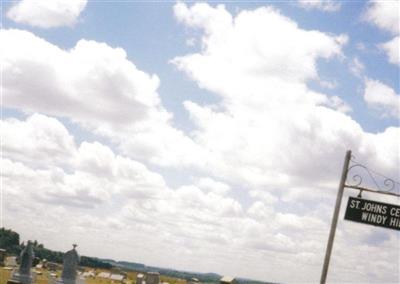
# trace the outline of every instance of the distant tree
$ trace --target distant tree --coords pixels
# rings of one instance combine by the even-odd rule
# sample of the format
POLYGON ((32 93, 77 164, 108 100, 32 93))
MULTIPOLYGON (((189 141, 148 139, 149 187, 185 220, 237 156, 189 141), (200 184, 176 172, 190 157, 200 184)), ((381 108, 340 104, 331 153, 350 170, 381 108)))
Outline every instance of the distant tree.
MULTIPOLYGON (((0 228, 0 248, 6 249, 8 253, 13 254, 18 256, 23 248, 26 246, 24 242, 20 243, 19 234, 11 230, 3 228, 0 228)), ((35 239, 32 244, 35 255, 35 263, 41 259, 45 259, 51 262, 62 263, 63 259, 64 253, 57 251, 53 251, 46 248, 40 243, 35 239)), ((89 267, 109 269, 112 268, 112 265, 106 262, 104 262, 96 258, 82 256, 80 265, 89 267)))
POLYGON ((112 265, 108 263, 102 261, 96 258, 90 257, 82 256, 80 261, 80 265, 83 266, 95 268, 111 269, 112 267, 112 265))
POLYGON ((19 238, 19 234, 11 230, 3 228, 0 228, 0 248, 7 249, 8 253, 15 254, 19 254, 20 250, 21 250, 20 247, 19 243, 20 239, 19 238))
POLYGON ((47 249, 41 244, 34 247, 35 256, 41 259, 45 259, 51 262, 62 263, 63 261, 63 254, 62 252, 54 251, 47 249))
POLYGON ((35 266, 40 263, 40 258, 36 257, 33 259, 32 265, 35 266))

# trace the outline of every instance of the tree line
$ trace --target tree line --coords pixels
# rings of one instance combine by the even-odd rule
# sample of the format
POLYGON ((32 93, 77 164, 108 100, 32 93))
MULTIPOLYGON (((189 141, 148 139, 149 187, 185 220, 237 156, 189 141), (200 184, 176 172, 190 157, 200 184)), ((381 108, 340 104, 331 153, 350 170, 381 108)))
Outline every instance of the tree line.
MULTIPOLYGON (((18 233, 11 230, 10 229, 0 228, 0 248, 5 249, 9 255, 14 255, 19 256, 21 252, 25 247, 26 245, 24 242, 20 243, 20 238, 18 233)), ((45 259, 50 262, 53 262, 62 264, 63 260, 64 252, 55 251, 45 248, 43 244, 39 243, 36 239, 32 243, 33 251, 34 249, 35 257, 34 264, 41 260, 45 259)), ((111 264, 104 262, 97 258, 85 256, 81 256, 80 265, 83 266, 95 268, 109 269, 112 268, 111 264)))

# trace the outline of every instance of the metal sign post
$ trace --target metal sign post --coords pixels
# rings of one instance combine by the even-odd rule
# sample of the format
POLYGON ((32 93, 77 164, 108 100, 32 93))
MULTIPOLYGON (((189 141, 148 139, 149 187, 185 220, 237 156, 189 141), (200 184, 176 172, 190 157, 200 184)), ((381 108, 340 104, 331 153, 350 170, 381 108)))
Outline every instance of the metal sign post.
POLYGON ((350 149, 346 153, 339 187, 333 216, 323 266, 320 283, 325 284, 335 235, 343 194, 345 188, 359 190, 358 198, 350 197, 348 203, 346 210, 345 219, 348 220, 390 229, 400 230, 400 206, 361 198, 363 191, 392 196, 400 197, 400 194, 394 191, 396 187, 400 185, 400 183, 392 179, 380 174, 353 160, 350 149), (352 179, 355 183, 351 184, 346 184, 347 176, 354 169, 364 170, 372 183, 377 189, 373 189, 369 187, 363 186, 363 179, 361 175, 357 173, 353 174, 352 179), (373 175, 383 178, 383 185, 379 186, 378 182, 373 175), (349 168, 350 160, 354 163, 349 168))
POLYGON ((351 156, 351 152, 352 151, 348 150, 345 157, 340 183, 337 196, 335 208, 332 220, 329 237, 325 255, 322 273, 320 283, 325 284, 329 265, 330 258, 332 250, 337 224, 338 218, 339 213, 346 180, 347 176, 348 169, 351 156))

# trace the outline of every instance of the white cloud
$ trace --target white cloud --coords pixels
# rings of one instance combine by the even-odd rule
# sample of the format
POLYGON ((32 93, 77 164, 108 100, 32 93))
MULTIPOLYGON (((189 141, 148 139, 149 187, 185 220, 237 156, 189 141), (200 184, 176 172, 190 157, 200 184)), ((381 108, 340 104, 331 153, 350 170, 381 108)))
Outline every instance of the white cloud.
MULTIPOLYGON (((78 146, 72 145, 71 156, 60 168, 58 159, 48 159, 44 169, 39 159, 26 162, 23 153, 29 154, 32 149, 38 149, 42 145, 51 145, 49 154, 60 151, 66 145, 57 142, 72 137, 59 121, 50 117, 36 114, 24 120, 5 120, 2 125, 12 132, 5 141, 2 168, 5 204, 5 223, 22 232, 23 239, 31 238, 37 235, 43 236, 46 245, 59 250, 60 244, 78 239, 81 248, 93 253, 93 242, 107 243, 97 250, 97 256, 120 258, 123 253, 120 249, 106 245, 118 236, 119 243, 128 244, 133 241, 142 245, 133 248, 137 254, 145 256, 146 263, 182 267, 182 260, 189 269, 210 269, 200 263, 187 266, 193 258, 214 255, 212 264, 219 270, 224 270, 225 249, 227 245, 236 250, 252 252, 260 246, 262 242, 257 242, 248 247, 249 242, 253 239, 252 232, 257 231, 277 241, 278 247, 270 247, 273 251, 294 250, 298 242, 290 236, 276 231, 280 226, 281 218, 272 211, 270 216, 263 215, 262 202, 256 201, 247 214, 237 200, 229 196, 230 186, 212 178, 197 178, 194 185, 187 185, 174 189, 168 188, 160 175, 150 171, 142 164, 116 154, 108 147, 97 142, 91 143, 83 142, 78 146), (17 140, 12 137, 22 137, 32 144, 29 149, 22 148, 20 155, 13 155, 9 144, 17 140), (158 252, 163 248, 171 252, 179 252, 181 257, 174 260, 160 256, 158 252), (39 124, 47 128, 44 136, 32 131, 26 130, 39 124), (59 235, 59 231, 66 226, 70 228, 66 234, 59 235), (270 218, 269 229, 275 228, 273 233, 263 225, 270 218), (22 228, 27 226, 32 229, 27 233, 22 228), (91 234, 89 239, 81 236, 91 234), (170 244, 166 249, 165 242, 170 244), (10 128, 11 124, 18 127, 10 128)), ((257 194, 253 197, 265 200, 269 198, 274 202, 274 197, 266 194, 257 194)), ((242 269, 241 275, 251 275, 242 269)), ((45 155, 47 147, 41 150, 45 155)), ((285 220, 285 227, 290 227, 285 220)), ((299 219, 296 224, 303 221, 299 219)))
POLYGON ((204 177, 196 180, 195 183, 200 189, 206 192, 213 192, 220 195, 225 195, 231 190, 230 186, 224 183, 215 180, 208 177, 204 177))
POLYGON ((155 120, 151 119, 123 129, 114 128, 110 129, 101 128, 95 131, 101 135, 108 137, 113 140, 123 154, 143 161, 147 161, 155 165, 166 167, 171 166, 190 166, 194 164, 202 163, 203 159, 204 151, 200 146, 195 144, 189 136, 174 127, 169 123, 165 121, 155 120))
POLYGON ((364 20, 376 26, 381 29, 392 33, 396 35, 399 33, 399 1, 383 1, 376 0, 372 1, 369 1, 367 9, 363 16, 364 20))
POLYGON ((299 6, 304 8, 307 9, 316 9, 321 10, 327 12, 335 12, 339 11, 341 7, 341 3, 337 1, 331 0, 297 0, 299 6))
POLYGON ((352 110, 351 106, 344 101, 344 100, 337 96, 331 96, 324 105, 329 106, 338 111, 343 113, 347 113, 352 111, 352 110))
POLYGON ((398 36, 385 43, 381 44, 380 43, 380 48, 385 51, 388 57, 388 61, 393 64, 400 65, 400 54, 399 56, 400 50, 399 42, 400 40, 400 36, 398 36))
POLYGON ((359 154, 370 153, 371 157, 369 160, 369 164, 374 165, 375 170, 381 172, 385 172, 387 176, 398 180, 399 174, 400 160, 399 158, 400 154, 400 150, 398 145, 398 141, 400 141, 400 127, 389 127, 384 131, 375 135, 368 135, 363 144, 364 151, 362 153, 361 150, 359 154), (379 164, 374 163, 374 159, 376 162, 379 158, 379 164))
POLYGON ((266 204, 273 204, 277 202, 278 200, 278 198, 272 194, 266 191, 263 191, 253 190, 249 192, 249 194, 251 197, 260 199, 263 202, 257 201, 253 204, 259 204, 257 203, 266 204))
POLYGON ((370 107, 375 108, 381 111, 383 117, 389 117, 391 116, 396 118, 400 117, 400 95, 395 92, 392 88, 377 80, 367 79, 365 83, 364 99, 370 107))
POLYGON ((155 195, 167 187, 161 175, 149 171, 145 165, 127 158, 114 154, 110 148, 97 142, 89 143, 84 141, 78 148, 75 144, 72 137, 62 124, 56 119, 42 115, 34 114, 24 121, 9 119, 1 122, 2 137, 4 137, 3 148, 3 171, 5 178, 5 184, 8 189, 22 194, 26 186, 33 190, 26 192, 37 197, 40 201, 79 206, 93 206, 110 198, 110 194, 121 194, 130 198, 148 198, 155 195))
POLYGON ((322 87, 329 89, 335 89, 337 86, 337 82, 333 81, 334 82, 330 81, 324 81, 322 80, 319 82, 322 87))
POLYGON ((7 11, 7 17, 18 23, 27 24, 36 27, 45 28, 49 28, 65 26, 72 26, 76 23, 79 16, 85 8, 87 4, 87 0, 21 0, 15 4, 7 11))
POLYGON ((30 201, 26 202, 33 202, 37 204, 44 203, 47 205, 52 204, 57 204, 57 206, 68 206, 93 208, 106 201, 110 197, 112 185, 105 182, 101 178, 97 179, 83 172, 77 171, 71 174, 66 173, 63 169, 53 166, 48 169, 35 169, 24 165, 16 161, 16 162, 6 159, 2 159, 2 173, 4 177, 4 186, 6 189, 7 200, 12 199, 9 201, 17 200, 22 195, 30 201))
POLYGON ((76 151, 74 139, 68 132, 66 128, 56 119, 47 117, 39 114, 34 114, 25 121, 21 121, 16 119, 11 118, 0 122, 0 135, 3 141, 2 145, 3 153, 3 157, 18 160, 22 162, 30 164, 34 163, 44 167, 48 164, 55 164, 59 165, 68 164, 75 155, 76 151))
MULTIPOLYGON (((278 282, 304 281, 308 283, 317 281, 323 256, 322 252, 327 238, 328 216, 331 209, 316 192, 308 186, 290 201, 286 201, 280 210, 275 192, 270 193, 266 187, 253 190, 252 197, 256 199, 247 210, 233 197, 229 186, 218 180, 207 178, 197 178, 193 185, 187 185, 172 189, 168 188, 159 174, 150 171, 142 164, 116 154, 108 147, 97 142, 92 143, 84 142, 75 150, 76 156, 69 170, 57 167, 55 162, 50 161, 46 170, 36 170, 34 164, 26 166, 18 162, 19 156, 12 157, 17 161, 3 160, 3 184, 5 189, 6 207, 5 223, 22 232, 26 226, 32 229, 22 235, 24 239, 42 236, 47 246, 57 249, 62 244, 78 240, 83 254, 96 252, 96 256, 120 259, 126 255, 126 246, 136 255, 134 260, 150 264, 200 271, 218 271, 278 282), (248 269, 266 261, 265 254, 275 260, 268 269, 248 269), (316 204, 324 205, 323 210, 313 209, 308 202, 310 193, 316 204), (309 208, 301 213, 294 211, 301 204, 309 208), (66 226, 71 229, 60 236, 59 232, 66 226), (243 259, 232 261, 232 256, 243 255, 243 259), (168 257, 174 252, 181 256, 173 259, 168 257), (207 262, 193 261, 195 259, 208 259, 207 262), (283 273, 287 269, 293 271, 291 275, 283 273), (299 263, 311 264, 299 268, 299 263), (98 248, 98 243, 105 244, 98 248), (90 238, 82 237, 90 234, 90 238), (166 253, 160 255, 160 250, 166 253), (122 246, 115 246, 117 242, 122 246)), ((396 145, 397 129, 393 129, 388 137, 371 135, 371 145, 384 145, 377 154, 380 158, 396 145), (381 139, 379 143, 373 142, 374 138, 381 139)), ((349 248, 346 243, 337 247, 353 254, 347 258, 355 264, 361 253, 359 243, 349 248)), ((57 136, 45 135, 35 141, 39 145, 49 139, 57 140, 57 136)), ((388 255, 377 254, 377 261, 384 261, 393 256, 393 252, 388 255)), ((29 124, 32 117, 18 123, 29 124)), ((23 132, 26 127, 19 127, 14 132, 23 132)), ((332 269, 341 271, 340 265, 333 265, 332 269)), ((395 273, 389 263, 385 269, 395 273)), ((393 279, 380 275, 376 279, 393 279)), ((235 166, 244 169, 242 163, 235 166)), ((344 239, 338 234, 338 242, 344 239)), ((389 155, 388 163, 394 159, 389 155)), ((52 122, 52 118, 42 117, 52 122)), ((378 246, 371 251, 379 251, 378 246)))
POLYGON ((175 58, 174 63, 203 88, 210 90, 223 99, 219 106, 203 106, 187 101, 185 106, 197 128, 192 133, 194 140, 206 149, 203 159, 207 161, 209 172, 226 180, 261 188, 266 187, 268 191, 294 183, 311 182, 314 170, 315 161, 326 170, 325 175, 319 177, 321 182, 326 178, 326 182, 336 175, 341 163, 336 157, 342 156, 347 147, 356 151, 360 150, 365 134, 359 125, 348 116, 341 113, 352 110, 343 100, 335 96, 330 97, 315 92, 307 87, 306 82, 313 78, 318 77, 316 63, 319 58, 329 58, 340 55, 346 37, 328 35, 321 32, 302 30, 292 21, 270 7, 262 8, 252 11, 243 11, 234 18, 221 6, 213 8, 206 4, 196 4, 190 7, 180 3, 175 6, 176 18, 187 25, 204 30, 202 52, 175 58), (292 46, 296 46, 296 57, 290 57, 292 46), (332 164, 331 160, 336 160, 339 164, 332 164), (336 110, 331 110, 323 105, 331 107, 336 110))
MULTIPOLYGON (((206 4, 176 4, 176 17, 185 25, 202 29, 202 47, 201 52, 175 58, 174 62, 202 87, 214 92, 221 100, 213 105, 201 105, 187 100, 184 105, 195 125, 188 135, 172 126, 172 115, 165 111, 157 94, 158 78, 139 70, 126 57, 124 51, 91 41, 81 41, 72 50, 63 50, 28 33, 10 30, 7 36, 7 55, 1 54, 5 66, 3 91, 6 105, 26 112, 37 111, 59 117, 66 116, 92 132, 109 138, 110 145, 97 142, 75 144, 74 139, 57 119, 42 115, 33 115, 22 121, 8 119, 2 122, 10 142, 5 141, 3 167, 7 170, 3 180, 7 201, 5 223, 22 232, 24 238, 42 236, 51 249, 78 240, 83 254, 95 252, 97 256, 135 261, 187 270, 214 271, 277 282, 318 282, 338 180, 345 150, 349 148, 368 165, 390 176, 398 173, 400 159, 397 142, 400 138, 399 127, 391 127, 378 134, 367 133, 349 116, 343 113, 348 105, 338 97, 317 93, 309 88, 308 81, 319 80, 317 60, 342 58, 342 49, 347 37, 305 30, 272 8, 243 11, 234 17, 221 6, 214 8, 206 4), (190 181, 171 187, 167 181, 168 170, 176 171, 190 181), (31 151, 58 153, 51 158, 47 156, 45 168, 31 151), (31 143, 29 147, 9 144, 19 137, 31 143), (32 51, 18 45, 32 43, 32 51), (293 46, 298 46, 295 56, 290 56, 293 46), (20 146, 21 153, 15 154, 15 147, 20 146), (55 80, 39 80, 43 76, 55 80)), ((388 261, 398 257, 396 249, 383 255, 378 244, 363 249, 361 239, 374 233, 376 228, 361 232, 340 222, 335 246, 339 257, 343 257, 361 272, 350 277, 346 272, 346 267, 332 258, 333 279, 339 283, 350 279, 355 282, 394 282, 398 276, 397 267, 388 261), (370 276, 371 267, 362 261, 373 254, 382 267, 376 275, 370 276)), ((391 234, 387 245, 395 246, 397 238, 391 234)))
POLYGON ((126 53, 122 49, 109 47, 107 44, 84 40, 80 40, 72 50, 63 50, 52 44, 26 31, 16 30, 2 30, 0 36, 2 43, 0 61, 3 67, 3 100, 7 107, 19 108, 25 111, 36 111, 53 115, 70 117, 74 120, 90 123, 127 124, 146 118, 151 115, 168 116, 162 109, 157 113, 161 103, 156 91, 160 82, 156 75, 151 76, 137 69, 135 65, 126 59, 126 53))
MULTIPOLYGON (((246 222, 235 221, 240 224, 245 237, 237 241, 245 247, 274 256, 274 271, 262 271, 274 282, 317 282, 327 237, 327 230, 334 202, 333 198, 340 174, 345 149, 349 149, 367 165, 373 165, 375 170, 394 177, 398 175, 400 156, 396 143, 400 138, 400 128, 394 127, 377 134, 367 133, 349 116, 339 111, 349 111, 338 97, 319 94, 311 90, 306 83, 310 78, 319 77, 311 72, 289 81, 286 71, 286 58, 275 59, 274 64, 281 67, 277 72, 264 72, 264 66, 268 66, 271 56, 277 52, 273 43, 264 46, 263 52, 268 53, 264 58, 256 47, 260 39, 276 40, 274 31, 269 31, 268 25, 259 25, 257 16, 268 22, 268 16, 280 18, 284 26, 287 22, 272 10, 262 9, 255 12, 246 11, 250 23, 244 24, 242 14, 230 20, 221 7, 210 12, 211 6, 195 4, 189 8, 183 4, 178 4, 175 9, 179 10, 178 17, 189 26, 195 25, 192 19, 208 19, 202 24, 197 20, 195 27, 204 29, 202 50, 197 53, 176 58, 174 62, 191 78, 202 87, 223 99, 217 105, 201 105, 188 101, 184 104, 196 126, 192 132, 193 140, 206 149, 203 159, 207 161, 202 171, 232 184, 234 188, 246 188, 254 201, 245 212, 246 222), (286 279, 278 278, 280 267, 291 267, 293 263, 284 260, 285 256, 298 260, 292 275, 286 279), (259 58, 246 65, 239 63, 253 57, 259 58), (307 263, 311 264, 300 269, 297 263, 307 263), (264 36, 258 36, 250 36, 259 33, 264 36), (205 17, 202 13, 206 13, 210 18, 205 17)), ((315 63, 321 55, 318 50, 327 48, 307 36, 307 32, 298 28, 290 31, 306 36, 297 39, 303 44, 304 61, 315 63)), ((357 283, 374 278, 378 282, 389 279, 385 276, 363 277, 369 267, 361 266, 361 274, 350 277, 336 276, 336 283, 351 279, 357 283)), ((331 57, 341 54, 341 44, 336 41, 334 36, 321 33, 320 36, 331 39, 331 57)), ((362 253, 355 249, 361 241, 351 248, 343 241, 340 248, 352 250, 351 262, 357 262, 354 256, 362 253)), ((336 263, 331 267, 340 275, 344 275, 345 267, 336 263)), ((291 63, 296 68, 302 66, 300 61, 291 63)), ((280 30, 279 20, 273 26, 276 30, 280 30)), ((290 47, 290 39, 280 40, 290 47)), ((388 264, 396 276, 395 266, 388 264)))
POLYGON ((363 71, 364 73, 365 68, 364 64, 356 57, 349 63, 349 68, 353 75, 354 75, 358 77, 362 77, 363 71))
POLYGON ((66 117, 97 134, 110 138, 122 151, 135 158, 150 160, 156 164, 167 165, 181 163, 188 164, 193 158, 190 153, 199 152, 189 137, 172 126, 172 115, 163 108, 157 90, 160 81, 156 75, 150 75, 140 70, 127 58, 124 50, 120 48, 113 48, 104 43, 85 40, 80 40, 71 50, 64 50, 28 32, 19 30, 1 30, 0 38, 3 43, 0 48, 0 59, 3 69, 3 102, 5 107, 17 108, 25 112, 39 112, 60 117, 66 117))
POLYGON ((202 54, 193 54, 175 58, 173 61, 179 69, 186 72, 197 81, 200 87, 208 89, 220 94, 226 91, 227 85, 231 86, 230 94, 235 90, 240 93, 253 93, 253 89, 263 87, 268 84, 279 84, 282 79, 296 83, 317 77, 316 68, 316 58, 330 58, 341 53, 341 47, 346 41, 346 35, 332 37, 317 31, 306 31, 299 28, 296 23, 270 7, 260 8, 253 11, 243 11, 233 18, 221 5, 214 9, 206 4, 196 4, 189 9, 182 2, 174 6, 175 14, 179 21, 191 27, 197 27, 205 31, 202 41, 203 49, 202 54), (263 77, 276 80, 260 86, 263 77), (246 91, 239 87, 237 82, 246 82, 246 91), (231 68, 221 70, 221 66, 231 66, 231 68), (279 31, 274 27, 279 26, 279 31), (254 84, 254 88, 248 89, 254 84))
POLYGON ((399 43, 400 21, 399 12, 400 10, 399 1, 378 1, 374 0, 369 2, 367 9, 363 17, 364 20, 376 26, 381 29, 389 32, 398 36, 385 43, 380 44, 379 47, 386 52, 388 57, 388 61, 393 64, 399 65, 399 43))
MULTIPOLYGON (((212 173, 217 174, 227 180, 239 182, 257 187, 275 188, 298 182, 297 178, 311 182, 314 171, 314 162, 318 161, 320 167, 325 168, 328 179, 340 168, 340 164, 332 164, 332 160, 339 162, 337 158, 347 148, 357 149, 359 145, 357 141, 363 136, 362 128, 347 116, 323 107, 295 107, 274 109, 269 109, 264 112, 236 107, 228 112, 216 112, 206 107, 201 107, 192 103, 185 104, 199 130, 195 132, 195 140, 209 150, 210 156, 205 156, 209 165, 214 165, 210 169, 212 173), (280 152, 279 149, 287 149, 280 152)), ((318 180, 323 181, 325 176, 320 176, 318 180)))

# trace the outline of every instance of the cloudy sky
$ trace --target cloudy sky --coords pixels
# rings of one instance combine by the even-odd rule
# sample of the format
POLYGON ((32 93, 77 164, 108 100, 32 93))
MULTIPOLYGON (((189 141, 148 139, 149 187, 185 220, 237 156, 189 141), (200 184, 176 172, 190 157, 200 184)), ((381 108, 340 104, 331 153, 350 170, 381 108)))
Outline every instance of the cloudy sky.
MULTIPOLYGON (((210 272, 277 282, 307 283, 318 282, 345 151, 350 148, 357 160, 379 173, 399 180, 400 163, 399 34, 399 3, 395 1, 256 1, 198 2, 107 0, 19 0, 2 2, 2 29, 0 33, 2 173, 1 221, 3 226, 19 231, 23 240, 36 239, 53 249, 67 251, 75 241, 81 254, 136 262, 191 271, 210 272)), ((400 280, 400 235, 395 231, 344 221, 342 209, 327 281, 339 283, 394 283, 400 280)), ((364 194, 365 198, 400 204, 399 198, 364 194)), ((342 205, 358 192, 347 190, 342 205)))

